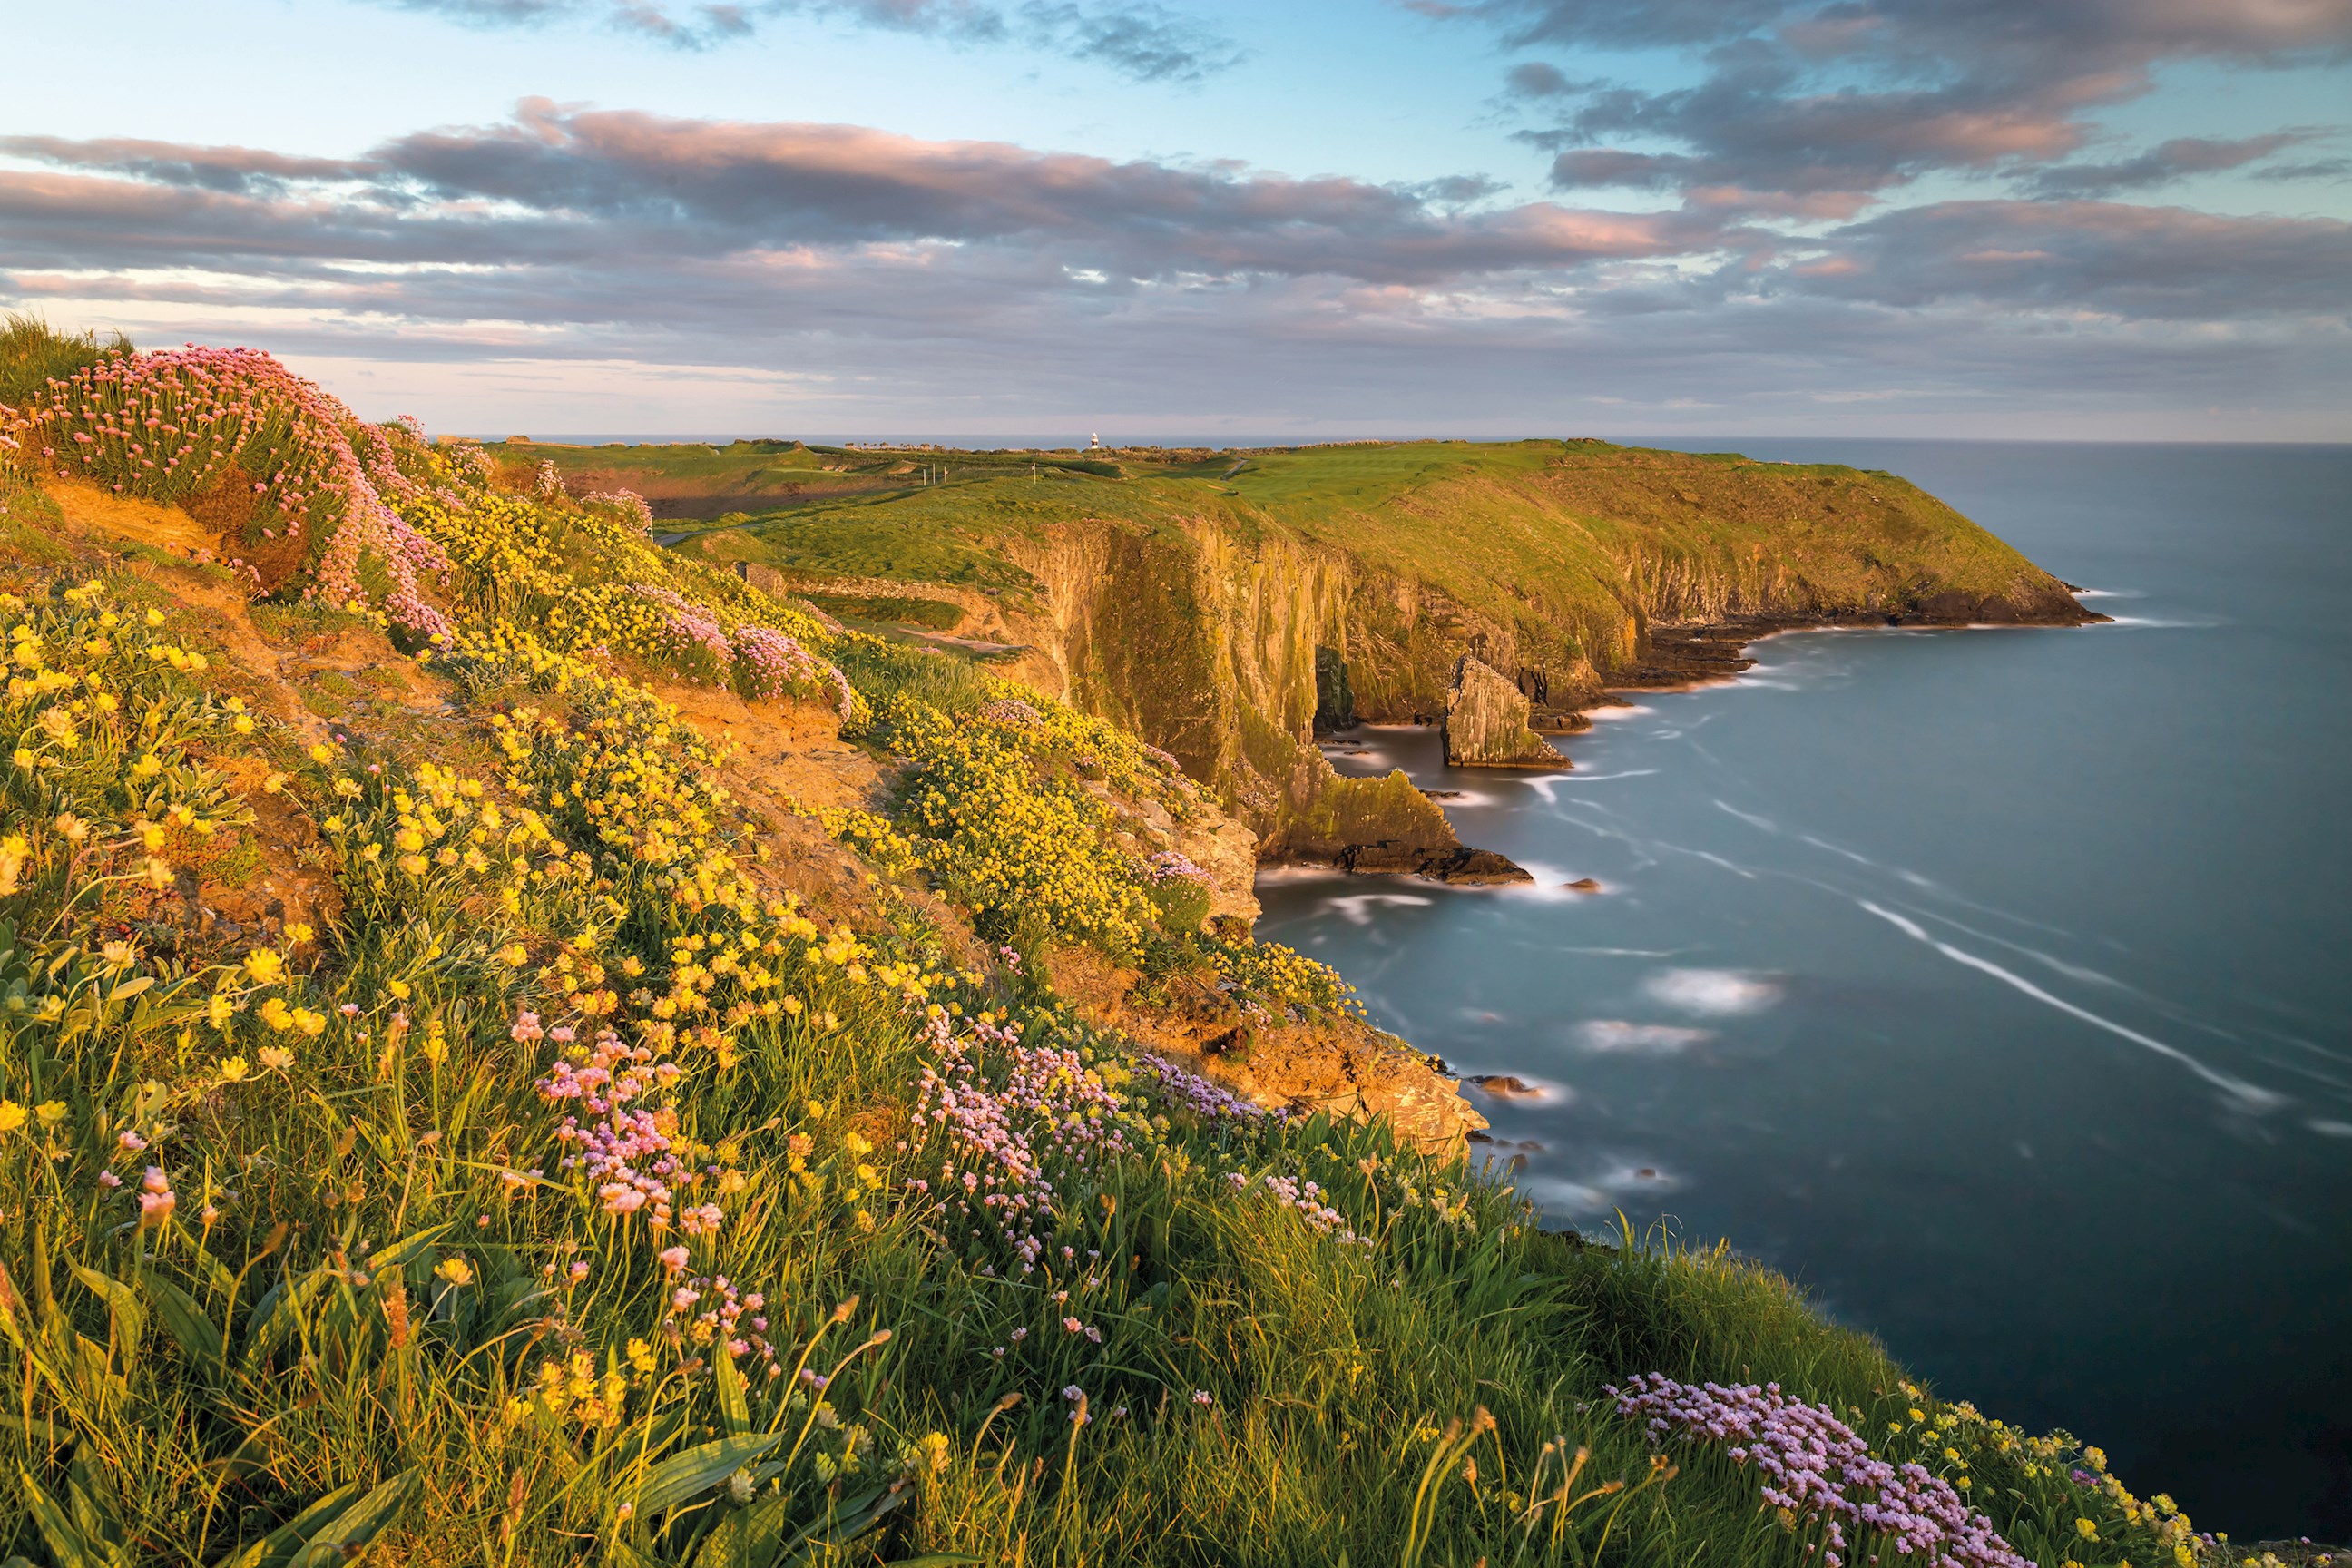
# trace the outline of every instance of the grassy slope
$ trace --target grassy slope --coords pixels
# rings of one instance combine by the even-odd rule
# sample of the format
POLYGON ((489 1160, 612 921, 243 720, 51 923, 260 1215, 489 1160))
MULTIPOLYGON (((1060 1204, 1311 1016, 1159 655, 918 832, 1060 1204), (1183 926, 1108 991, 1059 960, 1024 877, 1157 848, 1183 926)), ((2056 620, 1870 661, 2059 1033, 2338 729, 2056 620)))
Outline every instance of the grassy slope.
MULTIPOLYGON (((5 717, 34 757, 0 779, 0 1190, 11 1194, 0 1261, 0 1550, 53 1564, 323 1562, 510 1564, 870 1563, 951 1549, 1003 1563, 1807 1563, 1819 1527, 1759 1508, 1756 1473, 1615 1415, 1603 1385, 1634 1373, 1779 1382, 1847 1415, 1887 1453, 1965 1477, 2010 1537, 2048 1564, 2154 1562, 2153 1515, 2063 1479, 2074 1447, 2041 1447, 1907 1388, 1878 1346, 1816 1318, 1789 1284, 1720 1253, 1590 1247, 1533 1231, 1507 1190, 1397 1146, 1380 1125, 1281 1124, 1187 1109, 1135 1075, 1126 1045, 1082 1027, 1045 979, 1057 929, 985 900, 1004 866, 1058 875, 1019 824, 1076 865, 1073 777, 1150 781, 1133 752, 1046 704, 1045 731, 982 719, 996 689, 958 662, 852 640, 832 651, 877 710, 918 699, 956 718, 930 741, 883 728, 868 750, 936 781, 965 739, 995 736, 971 781, 998 803, 932 863, 950 911, 872 819, 840 827, 868 858, 836 887, 845 930, 803 931, 726 894, 726 879, 856 859, 802 830, 758 775, 697 753, 699 723, 646 691, 684 671, 530 652, 515 627, 591 608, 613 569, 666 570, 593 515, 478 495, 483 528, 414 513, 465 550, 444 598, 475 650, 420 664, 396 655, 372 617, 293 605, 247 610, 236 577, 159 547, 193 524, 167 508, 88 506, 0 473, 0 581, 18 637, 5 717), (903 1183, 940 1171, 905 1149, 919 1076, 943 1063, 913 991, 1076 1052, 1053 1092, 1125 1090, 1129 1153, 1053 1159, 1044 1271, 1033 1277, 903 1183), (741 1380, 672 1303, 658 1237, 564 1173, 535 1079, 568 1051, 516 1026, 519 1009, 589 1033, 601 1016, 678 1070, 648 1099, 726 1211, 688 1267, 764 1293, 765 1336, 830 1376, 821 1409, 797 1377, 741 1380), (391 868, 402 788, 459 826, 537 810, 568 842, 518 848, 513 872, 391 868), (261 878, 307 890, 231 928, 190 915, 261 878), (178 1212, 142 1226, 130 1200, 147 1165, 178 1189, 178 1212), (628 1001, 582 1016, 606 967, 687 1011, 628 1001), (1328 1221, 1274 1200, 1263 1175, 1319 1181, 1328 1221), (1030 950, 1019 966, 976 954, 963 920, 1030 950), (805 998, 791 1011, 696 1009, 698 985, 717 999, 805 998), (158 888, 140 879, 152 845, 178 868, 158 888), (772 965, 773 987, 724 977, 772 965)), ((726 590, 683 572, 677 592, 726 590)), ((992 1047, 988 1081, 1017 1069, 992 1047)))

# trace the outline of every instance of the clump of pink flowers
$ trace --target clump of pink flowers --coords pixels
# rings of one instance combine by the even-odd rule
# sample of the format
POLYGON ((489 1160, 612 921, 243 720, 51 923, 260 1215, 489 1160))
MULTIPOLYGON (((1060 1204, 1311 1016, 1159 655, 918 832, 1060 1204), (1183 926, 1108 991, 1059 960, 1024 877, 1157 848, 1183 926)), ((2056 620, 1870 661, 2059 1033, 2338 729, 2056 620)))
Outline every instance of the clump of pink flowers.
MULTIPOLYGON (((555 1138, 568 1150, 559 1168, 577 1173, 592 1188, 604 1213, 624 1219, 643 1212, 655 1233, 675 1226, 690 1236, 718 1230, 724 1217, 716 1205, 683 1204, 677 1189, 698 1181, 700 1174, 673 1152, 674 1113, 633 1104, 653 1089, 674 1084, 681 1070, 647 1046, 629 1047, 610 1031, 600 1031, 582 1060, 559 1059, 534 1087, 551 1104, 569 1102, 578 1107, 555 1129, 555 1138)), ((551 1033, 561 1044, 571 1041, 570 1029, 543 1030, 537 1015, 523 1011, 509 1033, 519 1043, 530 1043, 551 1033)))
POLYGON ((786 634, 763 626, 747 625, 738 627, 733 639, 733 663, 750 696, 756 698, 777 696, 798 690, 830 689, 839 716, 847 723, 853 711, 852 688, 838 669, 807 651, 800 642, 786 634))
POLYGON ((698 647, 709 654, 722 671, 732 668, 733 646, 728 633, 710 611, 668 588, 654 585, 638 585, 635 592, 663 608, 665 632, 681 649, 698 647))
POLYGON ((1165 883, 1179 879, 1192 879, 1206 884, 1212 880, 1211 874, 1180 851, 1173 849, 1163 849, 1153 854, 1144 863, 1143 868, 1146 878, 1155 883, 1165 883))
POLYGON ((1171 1107, 1184 1110, 1211 1120, 1229 1120, 1248 1122, 1284 1116, 1281 1110, 1269 1111, 1206 1079, 1150 1054, 1139 1053, 1133 1061, 1136 1068, 1160 1099, 1171 1107))
POLYGON ((932 1200, 933 1212, 976 1241, 992 1237, 1010 1248, 1024 1275, 1034 1272, 1054 1219, 1054 1171, 1089 1173, 1135 1150, 1123 1102, 1074 1050, 1024 1045, 1019 1026, 979 1016, 959 1036, 944 1014, 933 1014, 925 1026, 936 1057, 919 1080, 910 1146, 940 1153, 936 1192, 929 1178, 910 1178, 910 1192, 932 1200), (999 1058, 994 1073, 984 1069, 983 1047, 999 1058))
POLYGON ((768 1338, 769 1320, 764 1313, 765 1297, 758 1291, 746 1292, 724 1275, 689 1277, 671 1286, 663 1321, 664 1330, 681 1342, 714 1344, 734 1361, 751 1355, 765 1363, 768 1379, 782 1375, 775 1347, 768 1338))
POLYGON ((111 489, 171 503, 217 490, 234 469, 251 478, 257 525, 264 537, 322 537, 305 596, 340 605, 375 602, 361 575, 361 561, 371 554, 383 565, 391 585, 382 607, 404 626, 424 637, 450 629, 419 590, 419 576, 447 570, 446 556, 394 514, 385 496, 412 493, 385 433, 360 423, 344 405, 264 353, 190 346, 183 350, 109 357, 49 384, 42 398, 10 420, 9 437, 40 446, 43 460, 62 474, 110 486, 111 489))
POLYGON ((1377 1245, 1373 1237, 1360 1235, 1347 1226, 1347 1215, 1328 1203, 1324 1191, 1315 1181, 1268 1173, 1254 1180, 1244 1173, 1232 1172, 1225 1177, 1239 1195, 1260 1190, 1272 1196, 1276 1202, 1298 1213, 1317 1234, 1331 1237, 1343 1245, 1359 1245, 1368 1247, 1377 1245))
POLYGON ((1034 726, 1042 723, 1041 715, 1033 705, 1018 699, 999 698, 983 704, 978 710, 978 717, 990 721, 1016 726, 1034 726))
MULTIPOLYGON (((1826 1407, 1787 1399, 1778 1384, 1726 1387, 1713 1383, 1692 1386, 1653 1373, 1608 1391, 1623 1416, 1646 1416, 1651 1440, 1719 1444, 1733 1461, 1758 1470, 1765 1504, 1822 1521, 1826 1530, 1822 1559, 1825 1568, 1840 1568, 1849 1549, 1848 1534, 1886 1537, 1895 1557, 1929 1568, 2033 1568, 1949 1484, 1915 1462, 1895 1465, 1873 1454, 1864 1440, 1826 1407)), ((1873 1551, 1861 1562, 1884 1563, 1889 1553, 1873 1551)))
POLYGON ((619 512, 625 521, 649 535, 652 531, 654 520, 650 505, 644 497, 625 488, 612 491, 593 492, 583 498, 584 504, 604 507, 619 512))

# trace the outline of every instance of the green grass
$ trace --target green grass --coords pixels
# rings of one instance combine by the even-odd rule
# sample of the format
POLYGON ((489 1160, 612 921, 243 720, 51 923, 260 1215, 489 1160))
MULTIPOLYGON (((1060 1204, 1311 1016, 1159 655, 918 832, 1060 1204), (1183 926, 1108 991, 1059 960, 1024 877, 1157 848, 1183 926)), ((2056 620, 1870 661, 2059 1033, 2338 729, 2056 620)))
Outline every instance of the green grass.
MULTIPOLYGON (((0 558, 14 674, 0 708, 0 1563, 309 1568, 326 1563, 704 1568, 897 1563, 1219 1564, 1733 1563, 1804 1568, 1816 1529, 1759 1507, 1756 1473, 1616 1415, 1607 1387, 1636 1373, 1780 1383, 1940 1475, 1974 1477, 1974 1500, 2049 1567, 2157 1562, 2158 1517, 2063 1472, 2092 1456, 2063 1437, 2040 1447, 1911 1388, 1876 1343, 1822 1320, 1790 1283, 1719 1249, 1544 1235, 1514 1193, 1451 1155, 1400 1147, 1388 1126, 1204 1111, 1040 977, 1115 902, 1104 944, 1239 977, 1253 998, 1287 1006, 1316 980, 1276 952, 1150 927, 1193 917, 1124 898, 1145 799, 1179 816, 1198 807, 1132 738, 1041 697, 1020 700, 971 660, 793 625, 879 715, 862 737, 895 774, 896 825, 863 818, 841 841, 877 847, 822 923, 781 891, 779 857, 709 742, 599 654, 596 622, 566 652, 527 629, 638 599, 615 581, 664 580, 708 607, 776 615, 729 575, 667 555, 574 510, 479 495, 431 525, 466 542, 446 595, 462 635, 410 671, 447 699, 427 725, 358 723, 367 679, 315 683, 355 716, 331 745, 263 716, 290 694, 224 657, 219 613, 181 604, 172 567, 96 553, 63 539, 0 558), (667 1145, 668 1229, 615 1198, 643 1189, 566 1166, 562 1119, 609 1114, 562 1095, 559 1069, 636 1075, 630 1136, 667 1145), (1052 1189, 1024 1188, 1040 1251, 1024 1256, 961 1195, 1017 1167, 947 1138, 926 1073, 993 1089, 1052 1189), (264 914, 229 936, 188 904, 306 873, 309 931, 264 914), (722 1334, 703 1322, 730 1289, 760 1295, 722 1334), (1312 1202, 1285 1203, 1267 1180, 1317 1184, 1312 1202)), ((952 479, 897 521, 1012 519, 1043 528, 1049 485, 1099 497, 1175 563, 1192 506, 1276 531, 1259 502, 1209 493, 1198 456, 1121 457, 1135 478, 952 479)), ((1285 529, 1335 528, 1454 483, 1531 482, 1517 452, 1337 452, 1328 513, 1297 489, 1285 529)), ((263 606, 253 630, 288 646, 342 624, 311 610, 263 606)), ((49 513, 8 491, 10 529, 38 535, 49 513)))
POLYGON ((51 329, 37 317, 10 312, 0 324, 0 404, 22 409, 53 380, 59 380, 106 357, 131 353, 131 342, 119 331, 102 340, 94 331, 73 335, 51 329))

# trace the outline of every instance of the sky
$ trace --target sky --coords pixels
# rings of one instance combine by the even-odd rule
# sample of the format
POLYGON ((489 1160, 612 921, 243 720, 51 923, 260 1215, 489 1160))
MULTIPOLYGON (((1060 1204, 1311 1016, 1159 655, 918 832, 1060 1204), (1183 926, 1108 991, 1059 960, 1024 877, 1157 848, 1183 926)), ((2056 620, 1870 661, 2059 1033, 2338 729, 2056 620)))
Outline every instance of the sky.
POLYGON ((2164 440, 2352 440, 2352 0, 110 0, 101 7, 0 0, 12 65, 0 103, 0 306, 165 347, 190 341, 267 348, 373 418, 415 413, 434 429, 482 434, 673 433, 1120 441, 1708 433, 2164 440))

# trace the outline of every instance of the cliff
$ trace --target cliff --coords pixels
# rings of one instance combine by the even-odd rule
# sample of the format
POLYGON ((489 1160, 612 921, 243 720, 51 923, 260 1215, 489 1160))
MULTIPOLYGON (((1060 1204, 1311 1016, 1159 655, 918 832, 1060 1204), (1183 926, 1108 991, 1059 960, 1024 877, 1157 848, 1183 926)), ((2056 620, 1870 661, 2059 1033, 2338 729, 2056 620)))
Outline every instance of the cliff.
POLYGON ((880 577, 914 595, 929 581, 964 609, 953 635, 1017 647, 1006 668, 1020 679, 1145 735, 1259 835, 1261 857, 1444 874, 1463 850, 1441 812, 1402 780, 1342 780, 1312 746, 1314 733, 1360 721, 1435 723, 1450 712, 1465 658, 1493 672, 1527 704, 1518 716, 1491 683, 1477 682, 1481 758, 1547 763, 1529 730, 1575 731, 1608 688, 1701 679, 1743 668, 1740 642, 1764 630, 1814 624, 2077 624, 2094 619, 2053 577, 1933 497, 1885 472, 1621 447, 1590 440, 1505 444, 1413 443, 1196 455, 1126 453, 1097 472, 1035 479, 1024 464, 990 466, 991 454, 954 454, 953 481, 845 505, 813 503, 688 540, 681 547, 814 592, 880 577))

